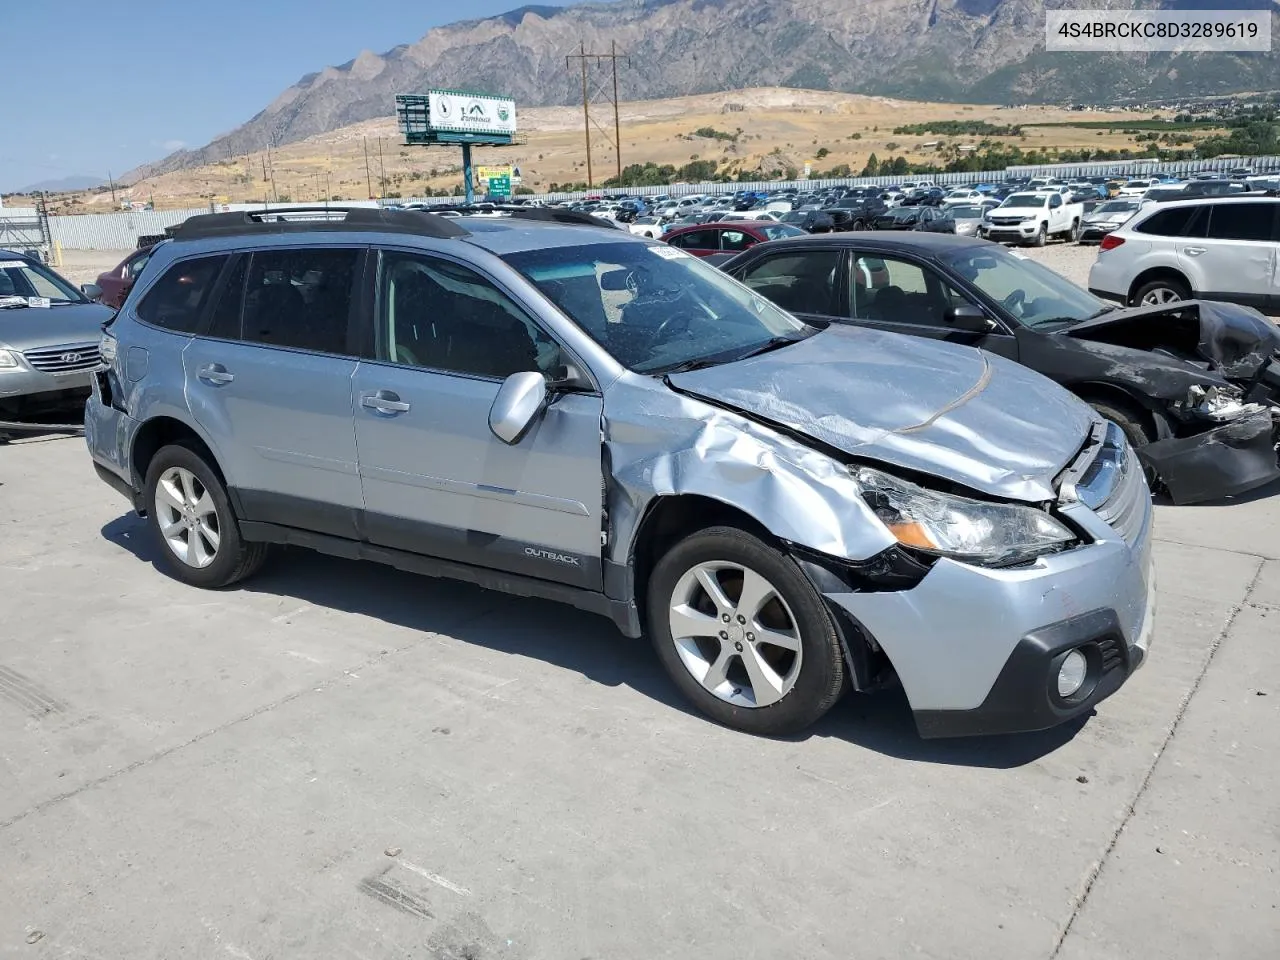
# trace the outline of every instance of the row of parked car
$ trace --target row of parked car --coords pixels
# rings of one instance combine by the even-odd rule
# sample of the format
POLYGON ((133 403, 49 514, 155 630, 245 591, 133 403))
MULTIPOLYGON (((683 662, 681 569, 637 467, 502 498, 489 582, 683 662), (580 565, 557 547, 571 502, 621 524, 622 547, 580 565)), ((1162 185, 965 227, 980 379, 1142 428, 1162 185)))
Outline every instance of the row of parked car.
POLYGON ((673 682, 706 715, 739 729, 777 735, 809 726, 845 692, 899 680, 926 737, 1039 729, 1091 712, 1146 659, 1154 626, 1150 482, 1184 503, 1245 491, 1280 477, 1276 459, 1280 334, 1250 307, 1207 300, 1136 308, 1113 305, 996 243, 943 233, 854 231, 766 237, 714 267, 683 246, 631 235, 582 212, 513 206, 446 217, 413 211, 254 212, 193 217, 156 246, 114 314, 33 261, 0 260, 13 292, 0 305, 26 318, 80 317, 87 328, 0 352, 26 373, 34 355, 92 357, 92 367, 60 373, 62 388, 88 389, 85 437, 96 473, 144 516, 169 572, 196 587, 222 588, 257 572, 274 542, 291 544, 567 603, 608 616, 625 635, 648 635, 673 682))

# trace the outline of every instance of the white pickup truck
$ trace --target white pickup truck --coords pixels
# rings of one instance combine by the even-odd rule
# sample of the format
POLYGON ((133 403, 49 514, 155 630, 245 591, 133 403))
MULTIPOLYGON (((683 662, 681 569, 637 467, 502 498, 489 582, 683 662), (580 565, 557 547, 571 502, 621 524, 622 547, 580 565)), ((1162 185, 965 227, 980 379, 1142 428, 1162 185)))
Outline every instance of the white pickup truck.
POLYGON ((1070 203, 1064 195, 1056 191, 1017 192, 1008 196, 1000 206, 989 211, 982 222, 979 232, 982 237, 995 241, 1043 246, 1051 235, 1074 241, 1078 239, 1084 214, 1083 203, 1070 203))

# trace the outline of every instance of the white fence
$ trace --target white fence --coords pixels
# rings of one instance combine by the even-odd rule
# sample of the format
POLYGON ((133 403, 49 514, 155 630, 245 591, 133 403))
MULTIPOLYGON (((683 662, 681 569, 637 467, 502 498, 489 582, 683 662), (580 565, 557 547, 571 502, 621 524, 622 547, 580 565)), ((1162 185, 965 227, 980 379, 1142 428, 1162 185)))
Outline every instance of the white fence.
MULTIPOLYGON (((1008 176, 1140 176, 1158 171, 1175 175, 1187 175, 1205 171, 1225 171, 1233 167, 1247 167, 1259 174, 1280 174, 1280 157, 1270 156, 1181 162, 1115 161, 1013 167, 1000 171, 924 174, 794 181, 720 182, 625 188, 628 194, 680 196, 695 193, 720 193, 742 190, 770 191, 790 187, 813 190, 842 185, 885 185, 925 179, 941 185, 1003 180, 1008 176)), ((114 250, 134 249, 139 236, 158 234, 194 215, 211 212, 210 206, 181 210, 59 216, 49 217, 52 239, 64 249, 77 250, 107 249, 114 250)), ((260 210, 262 204, 219 205, 216 210, 260 210)), ((539 195, 544 199, 555 200, 582 197, 584 192, 539 195)), ((36 216, 34 209, 4 210, 4 217, 36 216)), ((377 207, 377 202, 352 200, 333 204, 337 206, 377 207)), ((271 204, 272 208, 302 207, 318 205, 302 203, 271 204)), ((598 187, 589 193, 616 192, 618 188, 598 187)))

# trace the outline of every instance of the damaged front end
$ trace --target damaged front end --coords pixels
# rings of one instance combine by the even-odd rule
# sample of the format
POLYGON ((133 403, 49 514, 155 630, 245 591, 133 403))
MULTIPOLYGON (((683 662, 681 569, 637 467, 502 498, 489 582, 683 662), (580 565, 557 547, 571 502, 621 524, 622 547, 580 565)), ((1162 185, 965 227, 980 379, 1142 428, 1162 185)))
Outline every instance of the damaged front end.
POLYGON ((1233 304, 1210 301, 1187 301, 1155 307, 1113 311, 1069 329, 1070 337, 1090 341, 1096 350, 1113 350, 1115 364, 1130 362, 1120 354, 1139 349, 1146 352, 1142 370, 1134 376, 1156 415, 1157 438, 1137 451, 1145 466, 1160 479, 1175 504, 1187 504, 1236 495, 1280 479, 1280 330, 1255 310, 1233 304))
POLYGON ((1208 386, 1194 385, 1182 403, 1171 405, 1175 415, 1197 432, 1154 441, 1139 451, 1140 457, 1162 480, 1175 504, 1187 504, 1239 494, 1280 479, 1277 451, 1280 446, 1280 410, 1274 402, 1245 402, 1243 388, 1234 385, 1208 386))

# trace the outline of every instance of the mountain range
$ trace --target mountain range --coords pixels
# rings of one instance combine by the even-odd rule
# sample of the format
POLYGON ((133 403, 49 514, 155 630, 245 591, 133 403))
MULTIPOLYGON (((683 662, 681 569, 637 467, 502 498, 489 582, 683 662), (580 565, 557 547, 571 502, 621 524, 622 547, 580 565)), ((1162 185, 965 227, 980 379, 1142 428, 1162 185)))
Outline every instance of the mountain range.
MULTIPOLYGON (((1045 9, 1221 9, 1213 0, 621 0, 564 7, 526 6, 498 16, 432 28, 416 42, 378 54, 366 50, 347 63, 304 76, 248 122, 199 149, 181 151, 125 174, 127 182, 288 143, 394 112, 394 95, 441 87, 505 93, 526 106, 580 103, 583 78, 566 64, 565 54, 609 51, 611 42, 629 58, 619 65, 619 94, 626 100, 654 99, 759 86, 781 86, 972 103, 1129 103, 1280 88, 1280 56, 1264 53, 1045 54, 1045 9)), ((1229 0, 1231 9, 1278 9, 1280 0, 1229 0)), ((607 62, 591 66, 593 85, 606 76, 607 62)))

